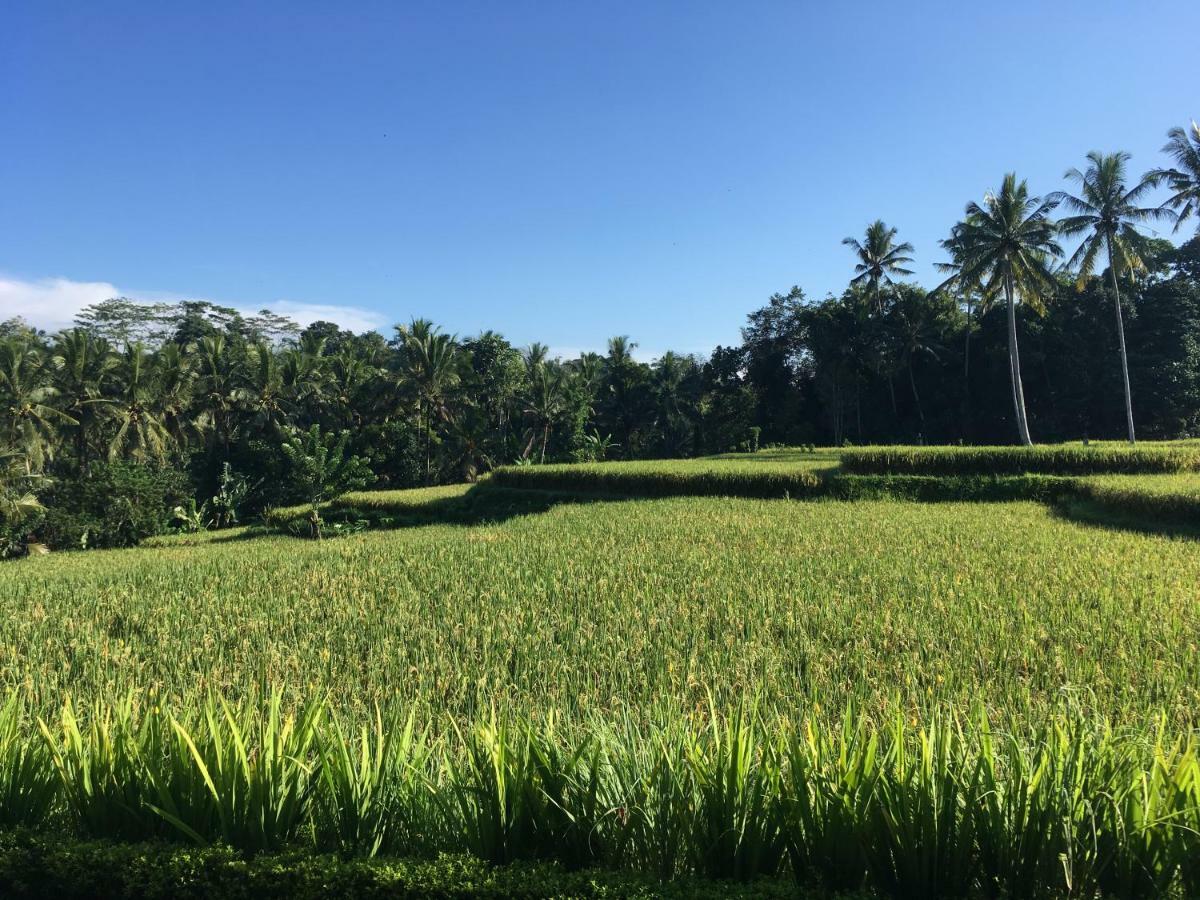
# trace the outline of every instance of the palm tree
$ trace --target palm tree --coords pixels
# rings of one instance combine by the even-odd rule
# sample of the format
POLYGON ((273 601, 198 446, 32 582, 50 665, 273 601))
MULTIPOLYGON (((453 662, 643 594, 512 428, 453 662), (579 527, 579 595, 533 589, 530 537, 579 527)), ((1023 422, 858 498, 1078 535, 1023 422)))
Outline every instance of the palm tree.
POLYGON ((19 524, 37 511, 43 508, 36 496, 30 488, 31 479, 27 473, 28 467, 25 463, 23 454, 10 448, 0 447, 0 522, 19 524))
POLYGON ((549 439, 554 422, 564 411, 565 370, 559 363, 543 363, 530 373, 530 391, 526 402, 525 415, 530 421, 530 427, 527 432, 528 439, 521 458, 528 459, 539 436, 541 440, 540 461, 544 463, 549 439))
MULTIPOLYGON (((1179 126, 1168 130, 1168 142, 1161 150, 1175 160, 1176 166, 1170 169, 1155 169, 1147 175, 1155 185, 1166 183, 1173 194, 1164 202, 1163 207, 1174 209, 1176 216, 1176 231, 1193 213, 1200 220, 1200 126, 1193 120, 1190 132, 1179 126)), ((1200 233, 1200 221, 1197 222, 1197 232, 1200 233)))
POLYGON ((548 360, 549 348, 545 344, 538 342, 534 342, 526 348, 523 355, 527 371, 531 376, 537 370, 544 366, 548 360))
POLYGON ((941 309, 937 304, 938 296, 933 294, 927 295, 918 289, 906 290, 899 291, 892 306, 893 322, 893 337, 897 346, 899 359, 907 370, 910 387, 918 417, 922 439, 925 431, 925 416, 915 377, 914 364, 919 356, 928 356, 938 361, 941 350, 940 339, 945 330, 944 300, 941 309))
POLYGON ((301 410, 321 406, 328 381, 328 361, 325 356, 326 338, 309 334, 302 337, 300 347, 283 351, 280 369, 285 393, 294 410, 301 410))
POLYGON ((1086 235, 1066 266, 1078 271, 1077 287, 1081 288, 1094 271, 1097 258, 1102 250, 1107 255, 1116 316, 1118 341, 1125 399, 1127 438, 1130 444, 1136 442, 1125 338, 1119 291, 1119 277, 1122 271, 1144 270, 1145 266, 1138 249, 1141 239, 1134 226, 1139 223, 1172 215, 1162 207, 1141 207, 1137 204, 1155 185, 1155 177, 1149 173, 1131 188, 1127 188, 1125 169, 1131 155, 1124 152, 1105 154, 1093 151, 1086 156, 1090 164, 1084 173, 1073 167, 1063 177, 1080 185, 1080 196, 1061 191, 1052 193, 1048 199, 1074 213, 1058 222, 1061 233, 1069 236, 1086 235))
POLYGON ((405 350, 404 369, 417 388, 418 398, 418 411, 424 436, 427 483, 431 481, 431 448, 434 416, 447 419, 446 395, 458 380, 457 337, 443 333, 426 320, 413 320, 409 329, 401 326, 397 329, 405 350))
POLYGON ((139 341, 127 346, 121 361, 122 390, 119 398, 113 405, 118 428, 109 445, 109 456, 112 460, 124 453, 132 459, 142 462, 152 459, 162 462, 166 460, 174 441, 157 408, 163 396, 154 380, 151 355, 139 341))
POLYGON ((950 256, 950 262, 935 263, 935 268, 948 276, 944 282, 936 287, 930 294, 931 300, 946 289, 953 289, 957 297, 957 302, 964 307, 966 315, 963 360, 963 434, 969 436, 972 432, 972 405, 970 376, 971 344, 975 321, 990 312, 997 296, 996 286, 986 287, 978 276, 968 283, 962 276, 967 260, 959 232, 959 225, 951 229, 951 236, 938 243, 950 256))
POLYGON ((978 277, 968 284, 961 276, 966 262, 966 256, 959 233, 959 226, 955 225, 949 238, 943 240, 938 243, 951 257, 949 262, 935 263, 935 269, 948 275, 947 279, 931 292, 931 296, 953 287, 966 311, 966 331, 964 345, 964 381, 969 381, 970 346, 974 320, 989 313, 997 295, 994 285, 989 291, 978 277))
POLYGON ((202 433, 212 422, 207 411, 202 410, 192 415, 192 405, 196 373, 191 360, 178 343, 168 342, 162 346, 154 356, 153 363, 155 381, 158 387, 158 404, 164 426, 171 435, 173 442, 180 447, 186 447, 202 433))
POLYGON ((880 291, 881 284, 891 284, 893 275, 908 276, 913 272, 903 267, 913 260, 908 254, 913 253, 914 247, 908 242, 896 244, 897 229, 888 227, 881 219, 868 224, 863 243, 852 237, 843 238, 842 243, 854 251, 859 261, 855 267, 856 274, 850 284, 867 284, 874 311, 878 313, 882 310, 880 291))
POLYGON ((6 442, 22 453, 27 475, 41 471, 46 461, 52 459, 58 439, 57 426, 78 424, 75 420, 56 405, 57 390, 46 380, 43 361, 37 350, 21 337, 13 337, 0 342, 0 414, 6 442))
POLYGON ((364 411, 370 404, 362 395, 365 388, 379 373, 379 369, 347 348, 329 358, 328 368, 329 376, 329 389, 327 400, 334 408, 333 415, 339 429, 351 427, 357 428, 362 425, 364 411))
POLYGON ((253 427, 259 432, 272 434, 288 421, 287 399, 285 395, 284 378, 280 370, 279 360, 273 348, 263 342, 254 345, 249 351, 248 385, 245 391, 245 400, 253 427))
POLYGON ((57 339, 51 360, 54 370, 54 380, 63 408, 77 423, 74 428, 76 462, 81 472, 87 472, 91 447, 90 434, 104 417, 105 409, 112 402, 103 395, 110 384, 118 362, 107 341, 82 327, 63 332, 57 339))
POLYGON ((241 386, 241 374, 238 360, 230 343, 224 335, 216 334, 199 339, 196 349, 198 383, 197 399, 212 426, 214 447, 221 447, 227 459, 231 441, 233 424, 232 418, 239 402, 245 398, 246 392, 241 386))
POLYGON ((1053 290, 1055 283, 1049 268, 1049 260, 1061 255, 1061 249, 1055 241, 1056 227, 1049 218, 1054 202, 1030 196, 1025 180, 1018 182, 1015 173, 1007 173, 1004 178, 999 193, 986 195, 982 206, 973 202, 967 205, 965 218, 956 228, 964 261, 959 277, 967 284, 978 280, 989 290, 1003 290, 1007 307, 1010 378, 1019 439, 1025 445, 1032 445, 1026 413, 1020 369, 1016 322, 1016 298, 1036 309, 1041 308, 1040 293, 1053 290))

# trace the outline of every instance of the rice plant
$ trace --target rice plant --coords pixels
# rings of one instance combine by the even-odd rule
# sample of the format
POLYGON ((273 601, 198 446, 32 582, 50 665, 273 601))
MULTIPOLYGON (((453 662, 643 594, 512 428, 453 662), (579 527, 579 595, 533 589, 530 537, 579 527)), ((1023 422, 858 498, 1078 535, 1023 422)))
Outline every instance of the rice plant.
POLYGON ((25 779, 40 789, 6 794, 5 821, 43 830, 64 829, 121 840, 157 839, 186 844, 224 844, 248 854, 302 848, 359 857, 464 853, 492 863, 550 860, 568 868, 604 866, 646 872, 667 880, 687 874, 744 881, 789 877, 805 888, 839 891, 866 888, 893 897, 1162 896, 1194 889, 1200 769, 1194 737, 1161 720, 1144 731, 1116 728, 1109 721, 1065 709, 1024 735, 995 733, 981 713, 965 723, 949 711, 911 722, 896 716, 881 728, 851 708, 829 719, 814 716, 798 727, 736 708, 727 714, 712 706, 653 724, 595 717, 565 728, 553 718, 510 719, 493 714, 436 738, 412 717, 387 724, 380 714, 355 726, 346 714, 311 702, 293 719, 271 701, 262 707, 234 707, 213 699, 181 710, 121 705, 89 709, 86 723, 66 704, 53 724, 35 728, 19 715, 0 746, 0 772, 24 764, 25 779))

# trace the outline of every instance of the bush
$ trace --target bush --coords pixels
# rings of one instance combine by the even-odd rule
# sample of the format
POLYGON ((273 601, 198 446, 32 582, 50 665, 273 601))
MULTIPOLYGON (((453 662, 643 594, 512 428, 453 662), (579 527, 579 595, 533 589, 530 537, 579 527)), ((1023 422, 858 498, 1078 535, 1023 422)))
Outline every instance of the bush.
POLYGON ((94 464, 86 475, 55 482, 41 498, 47 512, 34 535, 52 549, 133 546, 146 537, 163 533, 169 529, 173 508, 190 498, 190 486, 184 473, 172 468, 122 462, 94 464))

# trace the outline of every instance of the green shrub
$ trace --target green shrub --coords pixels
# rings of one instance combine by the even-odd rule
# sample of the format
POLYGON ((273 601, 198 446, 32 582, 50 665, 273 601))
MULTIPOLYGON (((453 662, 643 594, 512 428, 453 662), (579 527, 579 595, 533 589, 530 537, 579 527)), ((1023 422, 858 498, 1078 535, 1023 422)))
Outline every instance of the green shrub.
POLYGON ((54 482, 40 498, 47 511, 35 533, 36 537, 53 549, 133 546, 146 537, 163 533, 169 529, 173 509, 190 497, 190 487, 186 475, 177 469, 124 462, 106 463, 94 463, 86 475, 54 482))

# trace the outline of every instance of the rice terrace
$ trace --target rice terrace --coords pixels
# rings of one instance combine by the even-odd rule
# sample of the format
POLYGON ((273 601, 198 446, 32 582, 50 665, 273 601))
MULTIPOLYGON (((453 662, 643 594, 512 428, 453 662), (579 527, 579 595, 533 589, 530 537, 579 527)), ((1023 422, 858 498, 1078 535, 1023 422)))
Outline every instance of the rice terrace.
POLYGON ((14 138, 0 142, 0 824, 0 898, 194 898, 1040 898, 1200 898, 1200 126, 1191 120, 1196 65, 1169 43, 1200 29, 1200 7, 1168 1, 1169 16, 1076 3, 846 8, 804 4, 280 4, 145 7, 134 3, 22 5, 0 12, 0 86, 14 138))

